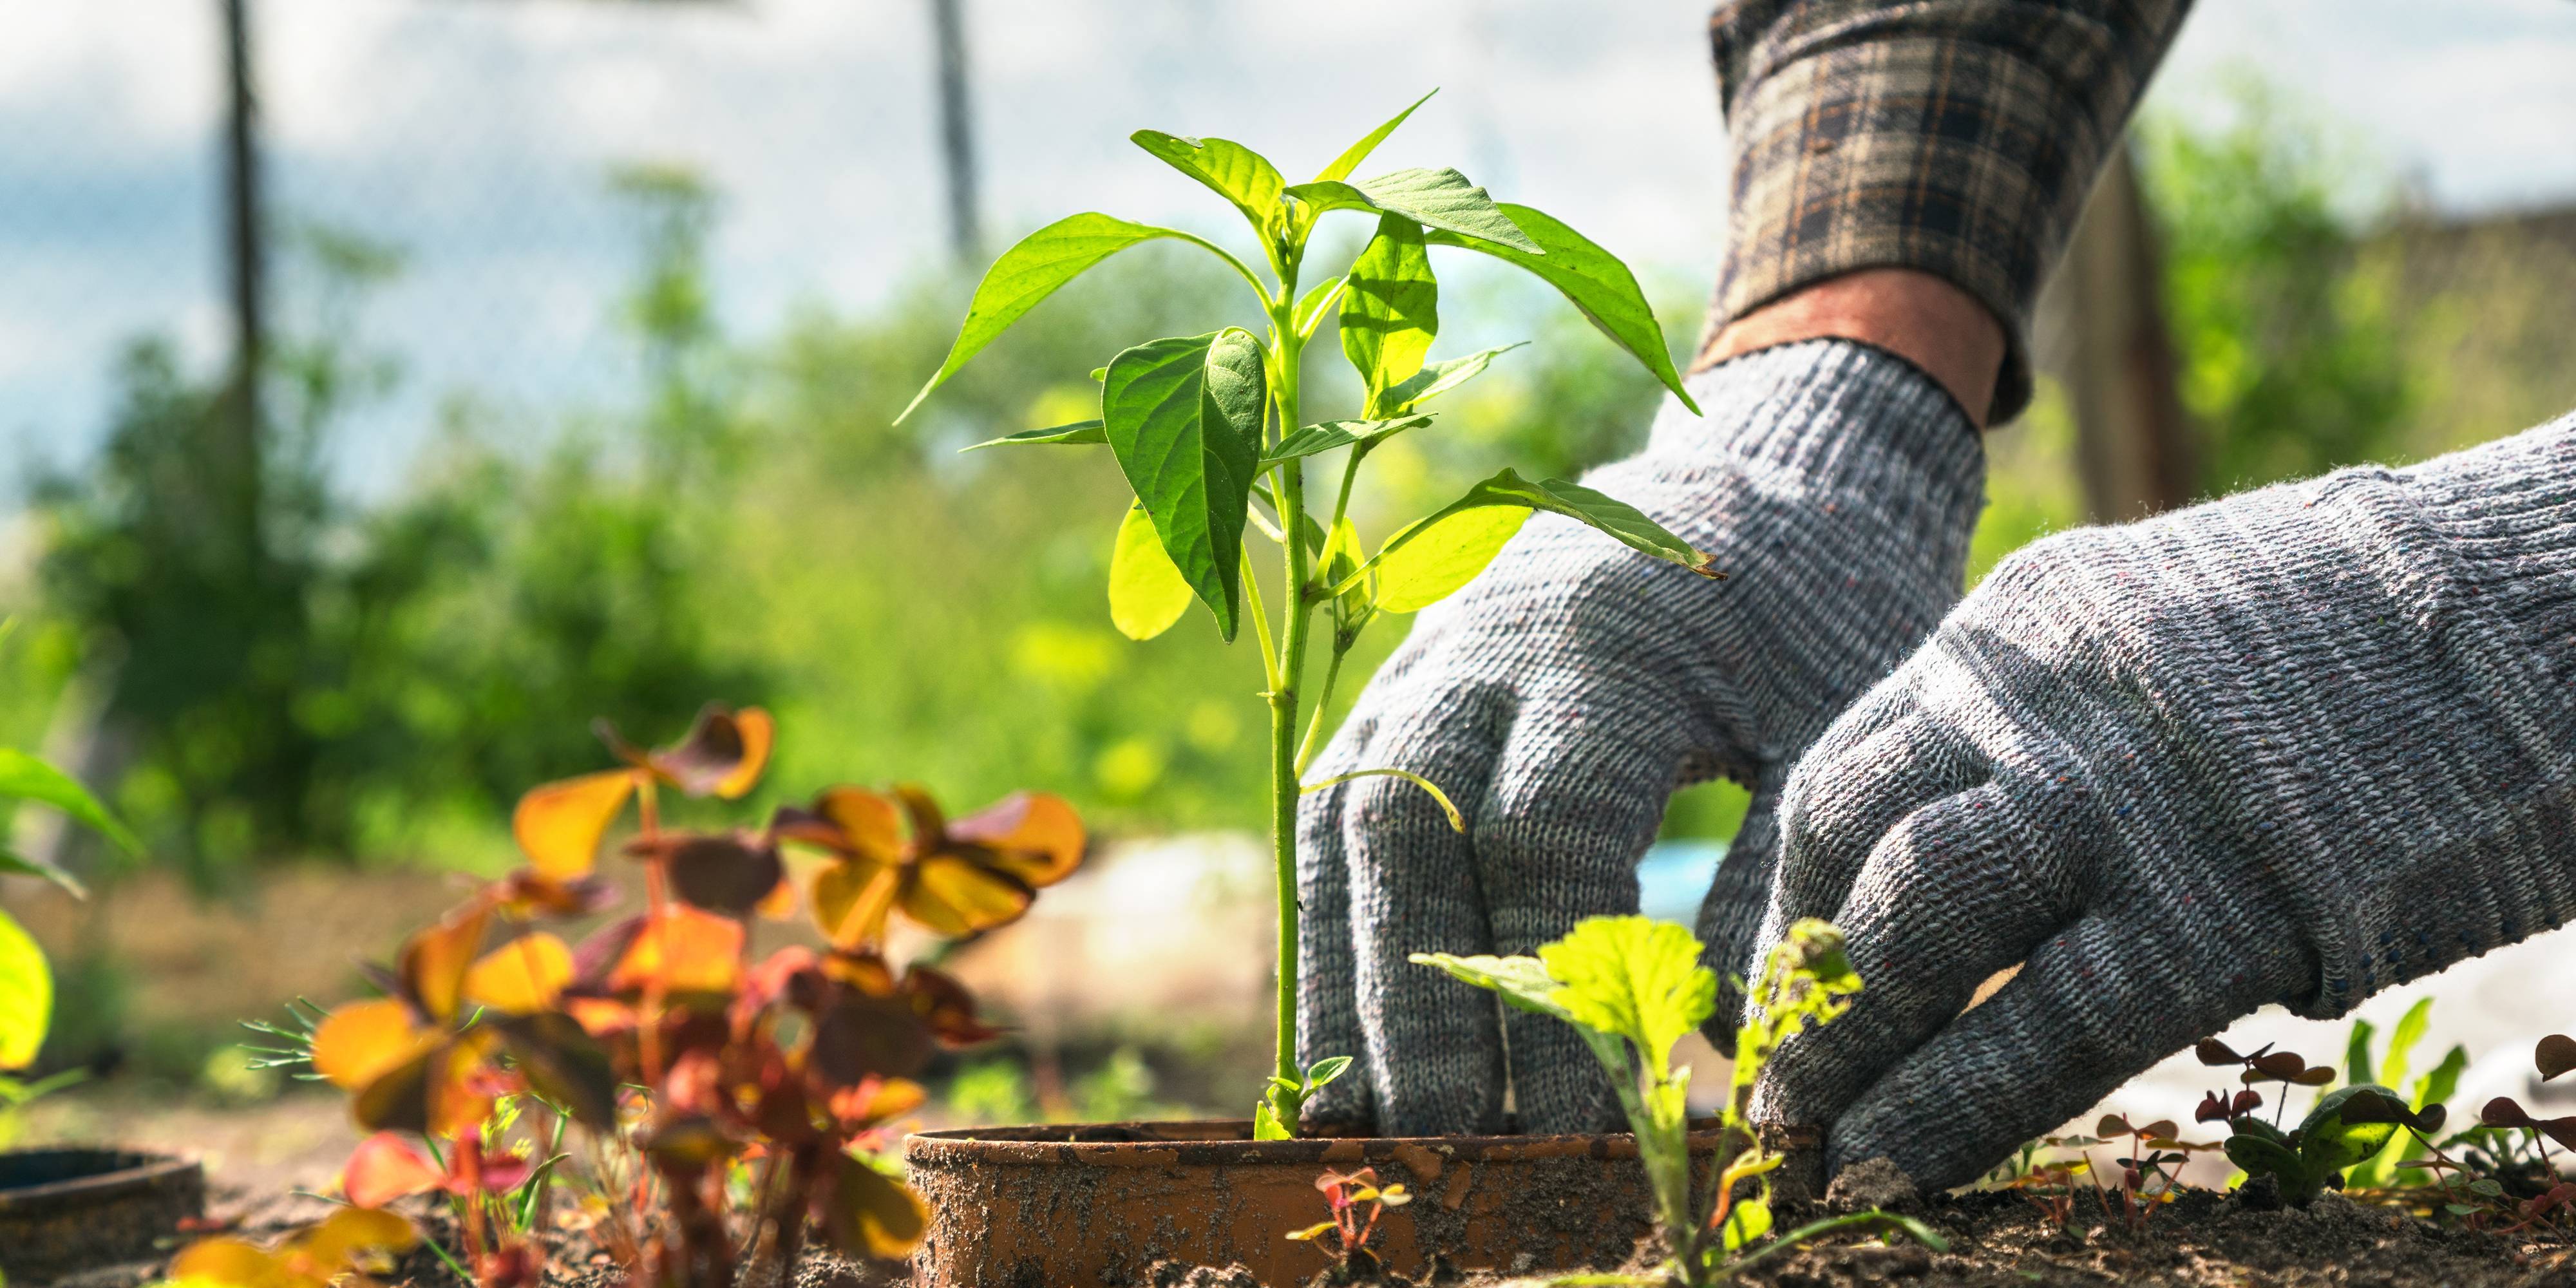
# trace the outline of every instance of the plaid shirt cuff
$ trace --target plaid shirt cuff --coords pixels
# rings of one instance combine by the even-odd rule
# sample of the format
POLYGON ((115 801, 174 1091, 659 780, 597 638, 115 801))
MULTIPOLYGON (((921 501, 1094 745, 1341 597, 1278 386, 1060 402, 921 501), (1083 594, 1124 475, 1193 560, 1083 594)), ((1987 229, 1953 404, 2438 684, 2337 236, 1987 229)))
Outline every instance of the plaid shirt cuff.
POLYGON ((1804 286, 1864 268, 1905 267, 1939 274, 1985 304, 2005 326, 2008 351, 1989 421, 2005 422, 2028 405, 2032 389, 2027 337, 2030 312, 2044 277, 2062 249, 2094 179, 2190 3, 2183 0, 1727 0, 1711 18, 1712 41, 1734 156, 1730 237, 1710 318, 1714 328, 1804 286))

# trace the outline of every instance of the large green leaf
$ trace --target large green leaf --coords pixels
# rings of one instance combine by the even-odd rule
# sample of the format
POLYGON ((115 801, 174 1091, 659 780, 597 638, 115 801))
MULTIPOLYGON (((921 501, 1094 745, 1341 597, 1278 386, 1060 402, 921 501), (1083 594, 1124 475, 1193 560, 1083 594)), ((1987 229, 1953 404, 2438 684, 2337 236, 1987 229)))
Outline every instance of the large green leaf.
POLYGON ((1399 534, 1402 544, 1391 544, 1371 567, 1378 581, 1375 606, 1389 613, 1411 613, 1447 597, 1475 578, 1528 520, 1533 511, 1517 505, 1476 506, 1439 515, 1399 534))
POLYGON ((1154 638, 1174 624, 1195 598, 1192 588, 1165 551, 1149 514, 1138 504, 1132 502, 1117 532, 1110 563, 1108 593, 1112 623, 1128 638, 1141 641, 1154 638))
POLYGON ((48 1028, 53 1000, 53 981, 41 949, 16 921, 0 910, 0 1070, 22 1068, 34 1060, 48 1028))
POLYGON ((1459 956, 1443 953, 1413 953, 1407 958, 1410 963, 1438 968, 1462 981, 1492 990, 1518 1009, 1570 1020, 1571 1014, 1557 998, 1559 986, 1539 959, 1527 956, 1500 957, 1488 955, 1459 956))
POLYGON ((1373 445, 1399 433, 1431 423, 1430 415, 1376 420, 1327 422, 1303 427, 1282 441, 1261 457, 1259 464, 1264 469, 1281 461, 1298 459, 1358 443, 1373 445))
POLYGON ((1490 241, 1542 258, 1549 248, 1525 235, 1505 209, 1455 169, 1416 169, 1397 171, 1358 182, 1322 181, 1290 187, 1283 192, 1301 204, 1295 225, 1300 238, 1316 217, 1333 210, 1352 209, 1398 214, 1430 228, 1467 238, 1490 241))
POLYGON ((75 820, 98 831, 128 853, 140 852, 140 843, 128 829, 110 814, 79 782, 35 756, 15 749, 0 748, 0 796, 31 800, 57 808, 75 820))
POLYGON ((1466 382, 1482 372, 1494 357, 1527 344, 1527 341, 1485 350, 1459 358, 1427 365, 1410 377, 1387 390, 1381 402, 1398 414, 1466 382))
POLYGON ((1435 88, 1353 144, 1315 176, 1317 181, 1332 181, 1345 179, 1373 150, 1425 102, 1439 91, 1435 88))
MULTIPOLYGON (((1432 541, 1443 552, 1440 567, 1453 568, 1479 548, 1487 561, 1511 532, 1502 530, 1503 519, 1486 519, 1481 526, 1450 522, 1459 516, 1479 509, 1498 508, 1553 512, 1576 519, 1639 551, 1707 576, 1723 576, 1711 569, 1711 556, 1697 550, 1637 510, 1599 492, 1565 480, 1550 479, 1532 483, 1507 468, 1471 488, 1464 496, 1430 517, 1396 532, 1379 551, 1378 566, 1382 581, 1381 605, 1391 611, 1412 611, 1393 607, 1391 561, 1402 568, 1401 555, 1411 545, 1432 541)), ((1465 576, 1472 577, 1484 564, 1477 561, 1465 576)))
POLYGON ((1041 228, 1007 250, 989 268, 976 289, 960 331, 942 365, 895 420, 903 421, 941 384, 1039 302, 1084 271, 1123 249, 1156 238, 1185 236, 1174 230, 1140 224, 1097 213, 1076 214, 1041 228))
POLYGON ((1089 420, 1059 426, 1031 429, 976 443, 959 450, 970 451, 1000 446, 1052 444, 1070 445, 1085 444, 1101 444, 1107 441, 1103 421, 1089 420))
POLYGON ((2397 1122, 2346 1122, 2343 1109, 2357 1096, 2383 1097, 2403 1107, 2405 1103, 2396 1091, 2373 1083, 2342 1087, 2319 1098, 2302 1122, 2297 1134, 2301 1156, 2318 1175, 2347 1168, 2377 1153, 2398 1132, 2397 1122))
POLYGON ((1554 999, 1576 1023, 1626 1038, 1639 1048, 1652 1075, 1666 1070, 1673 1045, 1714 1013, 1718 980, 1700 961, 1701 944, 1687 927, 1642 916, 1587 917, 1564 937, 1539 949, 1547 974, 1562 984, 1554 999))
POLYGON ((1375 418, 1385 415, 1385 391, 1419 372, 1438 328, 1437 287, 1426 252, 1421 226, 1406 217, 1383 216, 1376 234, 1353 263, 1339 309, 1340 345, 1363 381, 1365 414, 1375 418))
POLYGON ((1502 240, 1437 231, 1428 238, 1434 244, 1470 248, 1516 264, 1553 285, 1606 336, 1637 359, 1696 414, 1699 409, 1685 390, 1665 346, 1663 335, 1632 273, 1617 257, 1550 216, 1525 206, 1505 202, 1500 208, 1517 229, 1546 250, 1545 255, 1532 255, 1502 240))
POLYGON ((1179 572, 1216 616, 1223 636, 1231 641, 1238 626, 1241 538, 1260 447, 1266 390, 1259 342, 1248 332, 1231 328, 1207 336, 1158 340, 1121 352, 1109 365, 1103 388, 1103 418, 1109 445, 1179 572))
POLYGON ((1139 130, 1130 137, 1137 145, 1226 198, 1240 210, 1256 231, 1267 239, 1279 215, 1284 178, 1271 162, 1244 145, 1220 138, 1186 138, 1152 130, 1139 130))

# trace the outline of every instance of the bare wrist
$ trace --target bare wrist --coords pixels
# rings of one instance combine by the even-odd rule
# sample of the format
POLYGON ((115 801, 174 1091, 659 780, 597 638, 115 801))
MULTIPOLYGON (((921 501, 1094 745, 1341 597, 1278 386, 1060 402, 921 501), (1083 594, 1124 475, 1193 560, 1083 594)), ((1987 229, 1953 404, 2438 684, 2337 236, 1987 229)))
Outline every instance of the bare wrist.
POLYGON ((1913 269, 1882 268, 1861 270, 1808 286, 1733 320, 1713 336, 1692 366, 1694 372, 1747 352, 1808 339, 1839 338, 1875 345, 1914 363, 1945 388, 1977 427, 1984 429, 2006 351, 2003 328, 1984 306, 1945 279, 1913 269))

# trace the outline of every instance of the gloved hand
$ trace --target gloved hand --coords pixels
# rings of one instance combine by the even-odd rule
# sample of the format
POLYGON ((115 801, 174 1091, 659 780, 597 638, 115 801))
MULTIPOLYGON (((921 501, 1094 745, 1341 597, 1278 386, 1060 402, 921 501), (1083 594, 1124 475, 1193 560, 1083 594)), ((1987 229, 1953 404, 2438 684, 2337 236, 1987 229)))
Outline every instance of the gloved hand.
POLYGON ((1926 1187, 1962 1184, 2169 1054, 2267 1002, 2328 1019, 2382 989, 2562 923, 2576 910, 2576 416, 2411 469, 2354 468, 2125 526, 2067 532, 2010 557, 1947 618, 1931 642, 1841 718, 1794 771, 1784 798, 1782 860, 1765 942, 1796 916, 1825 916, 1841 924, 1865 987, 1846 1016, 1786 1043, 1758 1090, 1756 1112, 1774 1121, 1823 1126, 1830 1169, 1885 1155, 1926 1187), (1978 984, 2016 962, 2022 970, 1989 1000, 1961 1015, 1978 984))
MULTIPOLYGON (((1455 834, 1428 795, 1396 778, 1368 777, 1308 797, 1301 814, 1302 1054, 1360 1056, 1357 1066, 1307 1106, 1307 1122, 1401 1135, 1500 1131, 1505 1125, 1504 1033, 1492 997, 1405 960, 1417 951, 1528 953, 1589 915, 1636 911, 1636 867, 1678 785, 1719 773, 1754 786, 1754 807, 1710 894, 1700 932, 1730 961, 1748 945, 1768 895, 1772 802, 1791 762, 1840 709, 1922 640, 1959 593, 1970 530, 1981 502, 1982 446, 1976 431, 1939 386, 1903 360, 1846 341, 1812 341, 1744 355, 1692 378, 1705 420, 1668 403, 1642 455, 1591 474, 1584 482, 1641 509, 1716 558, 1722 583, 1645 559, 1576 522, 1538 514, 1474 584, 1422 614, 1405 644, 1371 682, 1310 778, 1374 767, 1406 768, 1438 783, 1468 818, 1468 835, 1455 834)), ((1525 1131, 1594 1130, 1616 1120, 1606 1081, 1575 1035, 1558 1022, 1512 1011, 1508 1032, 1518 1120, 1525 1131)))

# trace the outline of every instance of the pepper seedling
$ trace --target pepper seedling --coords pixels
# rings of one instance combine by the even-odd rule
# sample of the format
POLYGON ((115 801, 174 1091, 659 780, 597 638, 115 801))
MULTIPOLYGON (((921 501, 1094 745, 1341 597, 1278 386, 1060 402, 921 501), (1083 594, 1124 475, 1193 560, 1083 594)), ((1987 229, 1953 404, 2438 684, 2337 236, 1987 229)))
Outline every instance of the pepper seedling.
POLYGON ((1903 1233, 1940 1252, 1947 1242, 1923 1223, 1876 1209, 1820 1220, 1774 1237, 1769 1175, 1786 1159, 1762 1146, 1748 1121, 1752 1092, 1762 1069, 1788 1037, 1841 1016, 1862 984, 1849 963, 1840 931, 1816 918, 1797 921, 1769 956, 1738 1036, 1729 1092, 1717 1123, 1724 1162, 1705 1200, 1693 1197, 1686 1098, 1690 1069, 1671 1064, 1674 1045, 1714 1013, 1717 977, 1700 962, 1701 944, 1688 928, 1639 916, 1590 918, 1531 958, 1414 953, 1410 960, 1495 992, 1514 1007, 1571 1023, 1607 1072, 1638 1144, 1669 1260, 1656 1274, 1585 1276, 1563 1283, 1704 1285, 1727 1279, 1762 1260, 1826 1233, 1862 1226, 1903 1233))
POLYGON ((1101 385, 1098 419, 1013 433, 976 446, 1105 445, 1133 490, 1108 561, 1111 620, 1132 639, 1151 639, 1201 602, 1229 642, 1248 617, 1258 646, 1270 723, 1269 801, 1278 911, 1276 1061, 1254 1121, 1260 1138, 1289 1136, 1315 1082, 1297 1052, 1297 797, 1365 774, 1398 777, 1431 794, 1455 828, 1464 817, 1436 784, 1401 766, 1365 767, 1315 783, 1300 781, 1317 749, 1344 658, 1370 622, 1432 605, 1471 581, 1535 512, 1558 514, 1686 572, 1715 577, 1711 559, 1630 506, 1575 483, 1498 471, 1446 506, 1366 547, 1349 514, 1354 480, 1374 449, 1434 422, 1422 407, 1480 373, 1512 345, 1433 362, 1439 295, 1430 250, 1470 250, 1528 271, 1562 292, 1598 329, 1689 405, 1658 325, 1631 272, 1611 253, 1540 210, 1494 200, 1455 169, 1404 168, 1357 180, 1350 176, 1428 95, 1352 145, 1308 182, 1291 184, 1271 161, 1239 142, 1138 131, 1134 143, 1225 199, 1251 227, 1268 276, 1214 242, 1192 233, 1088 212, 1040 228, 1002 254, 979 282, 953 347, 898 422, 1037 303, 1091 267, 1132 246, 1168 238, 1211 252, 1249 286, 1265 321, 1262 336, 1235 326, 1128 347, 1094 373, 1101 385), (1359 419, 1307 423, 1302 402, 1304 350, 1328 316, 1365 392, 1359 419), (1375 233, 1345 270, 1306 287, 1311 233, 1336 211, 1375 219, 1375 233), (1247 528, 1279 545, 1284 589, 1273 620, 1254 576, 1247 528), (1314 458, 1338 451, 1344 459, 1330 508, 1309 507, 1305 471, 1314 458), (1319 692, 1306 689, 1309 641, 1320 609, 1331 626, 1330 653, 1319 692))

